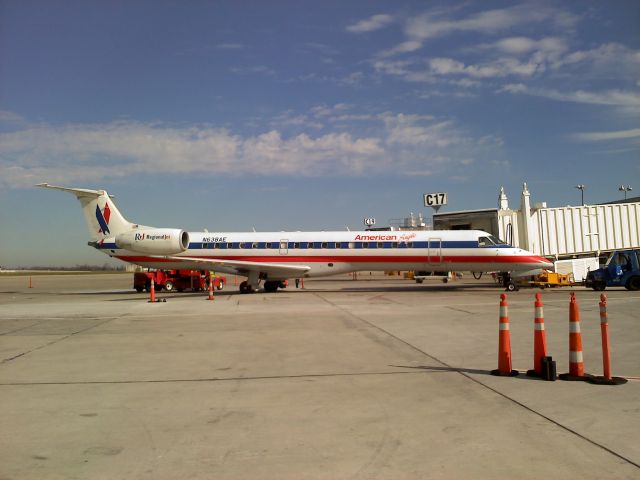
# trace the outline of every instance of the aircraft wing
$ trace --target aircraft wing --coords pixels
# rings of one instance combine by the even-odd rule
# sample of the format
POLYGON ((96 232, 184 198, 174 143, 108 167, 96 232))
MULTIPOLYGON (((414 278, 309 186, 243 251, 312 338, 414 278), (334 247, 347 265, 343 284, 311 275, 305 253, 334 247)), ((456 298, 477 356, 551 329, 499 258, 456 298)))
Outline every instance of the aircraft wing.
POLYGON ((264 273, 269 277, 280 279, 298 277, 309 271, 312 267, 304 265, 296 265, 273 263, 218 259, 213 258, 205 259, 196 257, 176 256, 163 256, 162 258, 185 262, 191 262, 199 264, 205 269, 214 270, 221 267, 234 270, 241 275, 246 275, 250 272, 264 273))

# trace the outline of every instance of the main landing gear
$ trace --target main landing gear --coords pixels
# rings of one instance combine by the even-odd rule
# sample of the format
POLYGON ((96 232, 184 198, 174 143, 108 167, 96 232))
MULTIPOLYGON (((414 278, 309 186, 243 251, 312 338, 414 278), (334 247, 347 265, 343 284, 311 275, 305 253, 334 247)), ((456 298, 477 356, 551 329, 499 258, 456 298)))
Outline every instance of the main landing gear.
POLYGON ((254 293, 256 290, 246 281, 244 281, 240 283, 239 287, 240 293, 246 294, 247 293, 254 293))
MULTIPOLYGON (((271 293, 276 292, 278 288, 286 288, 286 281, 274 280, 270 281, 265 281, 263 287, 265 292, 271 293)), ((254 293, 258 291, 258 286, 254 286, 247 281, 242 281, 239 286, 240 293, 246 294, 247 293, 254 293)))

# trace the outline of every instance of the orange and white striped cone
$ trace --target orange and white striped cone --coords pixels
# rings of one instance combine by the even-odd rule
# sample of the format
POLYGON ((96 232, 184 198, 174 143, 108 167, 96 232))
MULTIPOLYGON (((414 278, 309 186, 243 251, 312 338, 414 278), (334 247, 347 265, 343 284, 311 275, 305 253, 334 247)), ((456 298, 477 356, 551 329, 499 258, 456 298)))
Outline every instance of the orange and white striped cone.
POLYGON ((542 376, 542 359, 547 356, 546 334, 545 329, 544 319, 543 304, 540 293, 536 293, 534 307, 535 305, 534 332, 534 369, 527 371, 527 376, 540 377, 542 376))
POLYGON ((601 300, 599 304, 600 310, 601 330, 603 358, 603 376, 594 376, 588 379, 590 383, 602 385, 618 385, 627 383, 627 379, 619 377, 613 377, 611 373, 610 344, 608 325, 607 298, 605 294, 601 294, 600 298, 601 300))
POLYGON ((155 283, 153 278, 151 278, 150 285, 150 299, 148 303, 155 303, 156 300, 155 295, 155 283))
POLYGON ((581 380, 587 380, 588 375, 585 374, 584 367, 583 352, 579 310, 577 301, 574 293, 572 291, 571 295, 569 309, 569 373, 559 375, 559 379, 572 381, 581 380))
POLYGON ((517 370, 512 370, 512 363, 510 341, 510 325, 508 311, 508 306, 506 294, 501 294, 500 299, 499 338, 498 361, 498 369, 490 371, 492 375, 503 376, 517 376, 518 374, 517 370))

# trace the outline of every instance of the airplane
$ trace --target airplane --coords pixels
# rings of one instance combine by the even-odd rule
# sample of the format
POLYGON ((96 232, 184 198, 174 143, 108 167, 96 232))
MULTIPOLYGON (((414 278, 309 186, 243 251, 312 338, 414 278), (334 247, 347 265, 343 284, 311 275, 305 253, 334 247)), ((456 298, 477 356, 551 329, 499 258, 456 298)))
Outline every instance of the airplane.
POLYGON ((59 190, 74 194, 80 202, 90 234, 89 245, 112 257, 148 268, 171 269, 209 270, 246 277, 239 287, 241 293, 251 293, 259 290, 262 281, 264 292, 276 292, 289 278, 307 278, 363 271, 448 271, 503 272, 504 285, 507 290, 516 290, 513 277, 533 275, 554 266, 547 259, 507 244, 488 233, 480 230, 378 231, 258 232, 189 232, 176 228, 159 228, 131 223, 121 214, 112 198, 105 190, 70 188, 41 183, 37 187, 59 190))

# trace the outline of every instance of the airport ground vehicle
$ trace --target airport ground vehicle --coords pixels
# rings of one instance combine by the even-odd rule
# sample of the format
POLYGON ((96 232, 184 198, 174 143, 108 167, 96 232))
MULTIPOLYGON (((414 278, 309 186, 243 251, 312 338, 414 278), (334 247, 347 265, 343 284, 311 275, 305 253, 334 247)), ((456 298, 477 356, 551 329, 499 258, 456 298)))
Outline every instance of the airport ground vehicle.
MULTIPOLYGON (((154 270, 156 271, 138 272, 134 273, 134 289, 139 292, 150 290, 151 279, 154 279, 154 285, 156 290, 176 291, 181 292, 187 289, 195 291, 199 291, 208 289, 209 279, 209 272, 198 270, 154 270)), ((216 275, 213 277, 214 287, 218 290, 222 290, 226 283, 226 277, 216 275)))
POLYGON ((640 250, 619 250, 611 253, 604 266, 587 274, 585 286, 590 287, 597 291, 605 290, 606 287, 623 286, 629 290, 640 290, 640 250))

